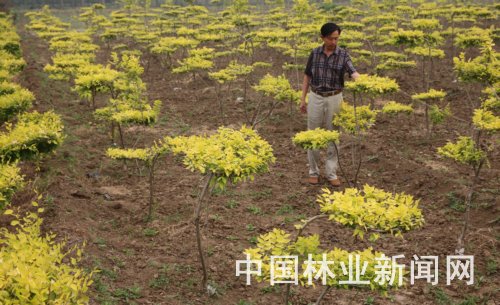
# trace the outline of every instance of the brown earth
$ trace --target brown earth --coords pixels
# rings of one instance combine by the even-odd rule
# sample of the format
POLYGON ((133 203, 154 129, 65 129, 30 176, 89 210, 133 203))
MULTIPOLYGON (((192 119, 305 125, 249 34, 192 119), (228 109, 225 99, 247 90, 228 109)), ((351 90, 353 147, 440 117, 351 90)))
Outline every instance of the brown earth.
MULTIPOLYGON (((202 177, 183 168, 178 158, 167 156, 159 163, 155 185, 154 219, 146 224, 148 189, 146 169, 130 162, 125 172, 122 163, 110 160, 104 153, 111 144, 109 128, 94 121, 91 109, 71 92, 69 83, 50 80, 42 69, 51 56, 46 43, 26 31, 22 25, 17 28, 22 38, 23 53, 28 65, 17 80, 37 96, 36 110, 42 111, 53 109, 63 117, 67 138, 56 154, 42 160, 39 172, 31 162, 22 165, 30 185, 15 197, 14 205, 26 206, 36 196, 31 190, 35 187, 44 195, 44 229, 55 233, 70 245, 86 243, 83 266, 102 270, 96 277, 91 293, 91 304, 282 304, 283 287, 272 287, 264 283, 245 286, 244 277, 235 277, 235 260, 244 258, 242 251, 253 246, 250 240, 277 227, 293 233, 296 221, 320 214, 315 198, 326 185, 310 186, 300 181, 307 175, 306 153, 292 145, 290 140, 294 133, 306 129, 305 117, 295 109, 294 118, 290 119, 287 104, 278 109, 269 120, 258 128, 259 133, 273 146, 277 160, 270 172, 256 177, 255 181, 228 187, 225 192, 211 195, 203 220, 203 239, 210 267, 210 279, 219 290, 219 295, 210 298, 201 290, 201 274, 192 222, 194 204, 202 183, 202 177)), ((376 124, 364 138, 362 148, 364 159, 359 181, 390 191, 405 192, 420 198, 426 222, 424 228, 404 234, 404 239, 384 235, 376 242, 352 238, 352 229, 324 220, 311 224, 306 233, 320 233, 323 248, 341 247, 353 251, 371 247, 388 255, 404 254, 408 269, 412 255, 439 255, 440 281, 437 288, 420 281, 407 288, 391 292, 387 298, 366 290, 334 290, 327 295, 323 304, 455 304, 475 295, 478 304, 494 304, 498 299, 498 201, 500 172, 498 149, 490 154, 489 166, 483 170, 474 201, 465 254, 475 255, 475 285, 468 286, 458 280, 446 287, 445 256, 453 254, 464 213, 458 211, 469 182, 470 169, 437 156, 436 149, 459 135, 469 134, 470 112, 463 84, 453 82, 452 59, 448 58, 436 64, 436 80, 431 87, 447 90, 448 94, 444 102, 451 104, 454 117, 435 129, 431 139, 426 136, 422 112, 408 118, 379 115, 376 124)), ((143 77, 147 82, 149 98, 163 101, 162 116, 154 128, 132 127, 125 129, 127 147, 143 147, 166 135, 199 134, 215 130, 221 124, 213 84, 207 77, 192 82, 189 76, 173 75, 154 60, 143 77)), ((225 102, 226 121, 236 128, 245 122, 242 107, 235 101, 240 92, 234 91, 225 102)), ((419 89, 420 75, 417 71, 388 73, 400 83, 403 91, 413 93, 419 89)), ((315 301, 322 289, 293 287, 293 304, 308 304, 315 301)), ((341 141, 341 164, 352 177, 349 138, 344 136, 341 141)), ((274 62, 273 75, 278 72, 284 59, 275 53, 262 51, 259 60, 274 62)), ((400 94, 383 99, 409 102, 408 95, 400 94)), ((477 100, 480 88, 471 85, 471 96, 477 100)), ((103 63, 108 53, 102 48, 98 57, 103 63)), ((263 76, 263 71, 252 78, 253 82, 263 76)), ((351 101, 350 93, 343 97, 351 101)), ((296 80, 291 72, 288 79, 296 80)))

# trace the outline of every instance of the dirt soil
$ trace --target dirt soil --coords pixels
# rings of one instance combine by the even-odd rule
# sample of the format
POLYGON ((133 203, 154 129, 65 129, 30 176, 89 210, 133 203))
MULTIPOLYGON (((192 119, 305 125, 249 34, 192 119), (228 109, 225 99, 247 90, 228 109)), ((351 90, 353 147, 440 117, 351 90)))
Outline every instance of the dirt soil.
MULTIPOLYGON (((212 194, 202 220, 203 241, 208 255, 210 280, 220 293, 210 298, 201 288, 201 269, 197 256, 192 210, 204 178, 200 174, 186 170, 178 158, 167 156, 159 162, 155 184, 154 219, 145 223, 149 190, 147 172, 140 164, 128 163, 125 171, 122 163, 105 157, 105 150, 112 145, 109 127, 96 121, 86 102, 81 102, 68 83, 50 80, 42 69, 52 56, 45 42, 25 30, 21 22, 18 26, 27 66, 17 80, 37 96, 36 111, 54 109, 64 120, 66 139, 56 154, 47 157, 39 165, 25 161, 22 168, 31 185, 15 196, 14 205, 28 207, 35 186, 43 195, 44 230, 54 232, 69 245, 86 243, 83 265, 88 269, 100 268, 90 293, 93 304, 282 304, 284 288, 263 283, 246 286, 244 277, 235 277, 235 261, 244 258, 243 250, 252 247, 255 237, 278 227, 292 233, 298 221, 320 213, 316 198, 327 185, 311 186, 302 181, 307 175, 307 153, 292 145, 291 138, 295 133, 306 129, 306 117, 295 108, 291 119, 288 105, 281 105, 269 120, 257 128, 260 135, 272 144, 277 160, 269 173, 257 176, 255 181, 229 186, 226 191, 212 194)), ((439 157, 436 148, 470 131, 471 112, 465 89, 469 88, 471 97, 476 100, 481 88, 454 81, 451 58, 435 63, 437 73, 431 87, 447 90, 448 95, 442 104, 450 103, 454 117, 434 129, 432 137, 426 136, 422 110, 411 116, 390 117, 380 114, 375 125, 364 138, 362 149, 364 160, 358 181, 391 191, 405 192, 419 198, 426 224, 420 229, 404 234, 404 239, 384 235, 376 242, 354 239, 352 229, 323 219, 311 225, 305 233, 320 233, 323 248, 358 250, 371 247, 388 255, 404 254, 408 271, 412 255, 439 255, 440 282, 435 288, 421 280, 414 285, 390 293, 388 298, 367 290, 331 290, 322 304, 456 304, 476 297, 477 304, 498 304, 498 232, 500 170, 498 149, 490 154, 489 167, 485 167, 475 195, 465 253, 475 257, 475 284, 470 286, 458 280, 446 287, 446 255, 453 255, 463 216, 463 202, 471 172, 468 168, 439 157)), ((173 75, 154 58, 149 68, 144 74, 150 100, 159 99, 163 102, 161 118, 154 127, 128 127, 124 132, 127 147, 144 147, 167 135, 212 133, 221 124, 213 81, 199 75, 193 83, 190 75, 173 75)), ((245 122, 243 109, 236 99, 242 93, 233 89, 225 101, 226 123, 234 128, 245 122)), ((420 69, 388 73, 396 79, 404 92, 413 93, 420 89, 420 69)), ((323 289, 293 287, 292 304, 308 304, 315 301, 323 289)), ((348 175, 352 176, 350 138, 344 135, 341 140, 341 163, 348 175)), ((261 51, 258 59, 273 63, 272 74, 280 73, 284 58, 271 51, 261 51)), ((383 99, 410 102, 408 94, 400 93, 383 99)), ((102 64, 110 52, 103 45, 97 56, 102 64)), ((263 70, 250 80, 254 82, 268 72, 263 70)), ((342 191, 346 186, 346 177, 342 176, 342 191)), ((347 92, 343 99, 350 101, 352 96, 347 92)), ((287 72, 290 79, 295 81, 295 74, 287 72)), ((359 65, 358 70, 366 73, 364 65, 359 65)))

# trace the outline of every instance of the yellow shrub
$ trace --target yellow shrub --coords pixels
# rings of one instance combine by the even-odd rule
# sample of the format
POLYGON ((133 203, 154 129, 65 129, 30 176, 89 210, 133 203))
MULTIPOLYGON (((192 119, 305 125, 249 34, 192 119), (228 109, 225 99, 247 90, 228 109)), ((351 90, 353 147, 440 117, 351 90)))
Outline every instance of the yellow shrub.
POLYGON ((393 114, 401 113, 410 114, 413 112, 413 107, 412 109, 411 105, 407 105, 395 102, 396 101, 391 101, 384 105, 384 106, 382 110, 383 113, 394 115, 393 114))
POLYGON ((208 173, 213 173, 217 179, 217 187, 223 189, 228 181, 235 183, 249 179, 253 180, 255 174, 269 171, 269 167, 270 163, 274 163, 275 159, 271 145, 263 139, 253 130, 244 126, 239 130, 235 130, 230 128, 220 127, 216 133, 208 137, 200 136, 165 138, 165 142, 171 149, 174 154, 182 154, 185 167, 193 171, 196 170, 203 174, 208 173))
POLYGON ((18 189, 22 188, 24 184, 23 177, 20 173, 20 168, 15 164, 0 164, 0 210, 2 209, 9 203, 12 196, 18 189))
MULTIPOLYGON (((76 304, 88 304, 87 290, 92 283, 91 277, 93 272, 87 274, 76 265, 81 259, 81 250, 76 247, 71 248, 69 252, 64 251, 64 243, 55 243, 55 234, 41 235, 40 228, 42 221, 36 214, 31 213, 22 219, 17 216, 11 223, 16 228, 15 232, 10 232, 5 228, 0 228, 0 304, 11 305, 76 304), (67 254, 75 252, 75 257, 69 258, 67 254)), ((4 214, 12 214, 13 210, 6 210, 4 214)))
POLYGON ((379 111, 370 109, 370 105, 359 106, 355 107, 346 103, 342 103, 341 110, 338 114, 335 115, 333 119, 333 123, 335 126, 339 126, 343 128, 345 132, 353 134, 360 132, 365 132, 375 124, 376 116, 379 111))
MULTIPOLYGON (((364 273, 360 276, 360 280, 365 281, 370 281, 369 285, 364 286, 362 285, 356 287, 361 288, 368 288, 372 290, 377 290, 383 293, 392 288, 388 282, 377 281, 377 258, 385 257, 385 254, 375 251, 371 248, 351 252, 338 248, 327 250, 320 248, 320 242, 319 235, 315 234, 307 237, 299 237, 295 242, 291 239, 289 234, 280 229, 274 228, 273 230, 258 237, 256 247, 247 249, 243 252, 250 256, 250 260, 256 260, 261 261, 261 274, 254 277, 259 282, 271 280, 272 256, 290 256, 297 257, 298 265, 297 279, 299 284, 303 286, 309 286, 308 277, 306 273, 308 256, 310 254, 313 261, 321 262, 325 254, 326 260, 335 262, 328 266, 329 270, 334 274, 334 277, 327 276, 326 281, 326 285, 335 287, 348 289, 349 285, 339 282, 348 280, 348 274, 345 274, 342 269, 342 263, 348 266, 350 254, 353 258, 358 254, 361 262, 367 262, 367 267, 364 273)), ((288 277, 280 278, 280 280, 292 280, 294 276, 293 270, 288 277)), ((315 285, 321 283, 321 278, 315 278, 310 284, 315 285)), ((278 258, 274 263, 274 270, 278 270, 278 265, 281 260, 278 258)), ((396 271, 396 279, 399 275, 399 271, 396 271)))
POLYGON ((415 200, 412 196, 402 193, 393 194, 371 186, 365 185, 362 190, 352 188, 348 188, 343 192, 332 192, 327 189, 323 189, 323 194, 319 195, 317 201, 321 207, 321 211, 329 216, 329 219, 347 226, 355 227, 354 234, 363 237, 363 231, 379 230, 385 232, 390 232, 396 235, 400 235, 402 231, 406 231, 423 226, 424 220, 421 211, 418 206, 419 200, 415 200))
POLYGON ((319 128, 313 130, 309 130, 297 133, 292 139, 292 142, 296 145, 301 147, 304 149, 322 149, 327 147, 330 143, 334 142, 338 144, 340 135, 338 131, 331 130, 333 131, 326 130, 319 128))
POLYGON ((19 159, 29 159, 37 157, 41 154, 48 153, 52 151, 61 144, 64 138, 63 131, 63 127, 61 119, 58 115, 52 112, 48 112, 41 114, 37 112, 25 113, 18 116, 18 122, 15 127, 7 126, 7 132, 0 134, 0 158, 4 161, 13 161, 19 159))

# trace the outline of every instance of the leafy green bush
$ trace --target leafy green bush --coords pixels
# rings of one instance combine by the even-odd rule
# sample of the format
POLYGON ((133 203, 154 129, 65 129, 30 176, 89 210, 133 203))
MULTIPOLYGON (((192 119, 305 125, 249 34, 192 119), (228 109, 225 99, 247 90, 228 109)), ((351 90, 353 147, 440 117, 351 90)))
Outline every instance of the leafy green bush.
POLYGON ((446 118, 450 116, 451 116, 451 110, 448 104, 445 108, 440 108, 440 107, 436 105, 432 105, 429 109, 429 115, 430 121, 434 124, 439 124, 443 123, 446 118))

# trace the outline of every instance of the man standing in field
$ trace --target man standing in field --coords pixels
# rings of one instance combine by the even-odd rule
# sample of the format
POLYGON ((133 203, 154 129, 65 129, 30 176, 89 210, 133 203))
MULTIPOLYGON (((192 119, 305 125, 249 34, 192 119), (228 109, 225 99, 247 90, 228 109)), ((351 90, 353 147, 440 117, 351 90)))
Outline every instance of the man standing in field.
MULTIPOLYGON (((340 27, 334 23, 326 23, 321 28, 321 38, 324 44, 311 52, 306 66, 302 89, 302 93, 300 109, 302 113, 307 113, 308 127, 309 130, 320 127, 329 130, 333 130, 332 120, 334 115, 340 111, 341 105, 343 99, 342 92, 344 85, 344 76, 346 72, 355 80, 360 76, 354 67, 350 57, 346 50, 337 46, 341 31, 340 27), (309 88, 311 88, 307 106, 305 100, 309 88)), ((340 186, 341 182, 336 173, 338 166, 338 157, 332 142, 327 149, 327 155, 325 176, 331 185, 336 187, 340 186)), ((318 150, 308 150, 309 174, 308 182, 312 184, 318 184, 320 171, 318 166, 320 154, 318 150)))

